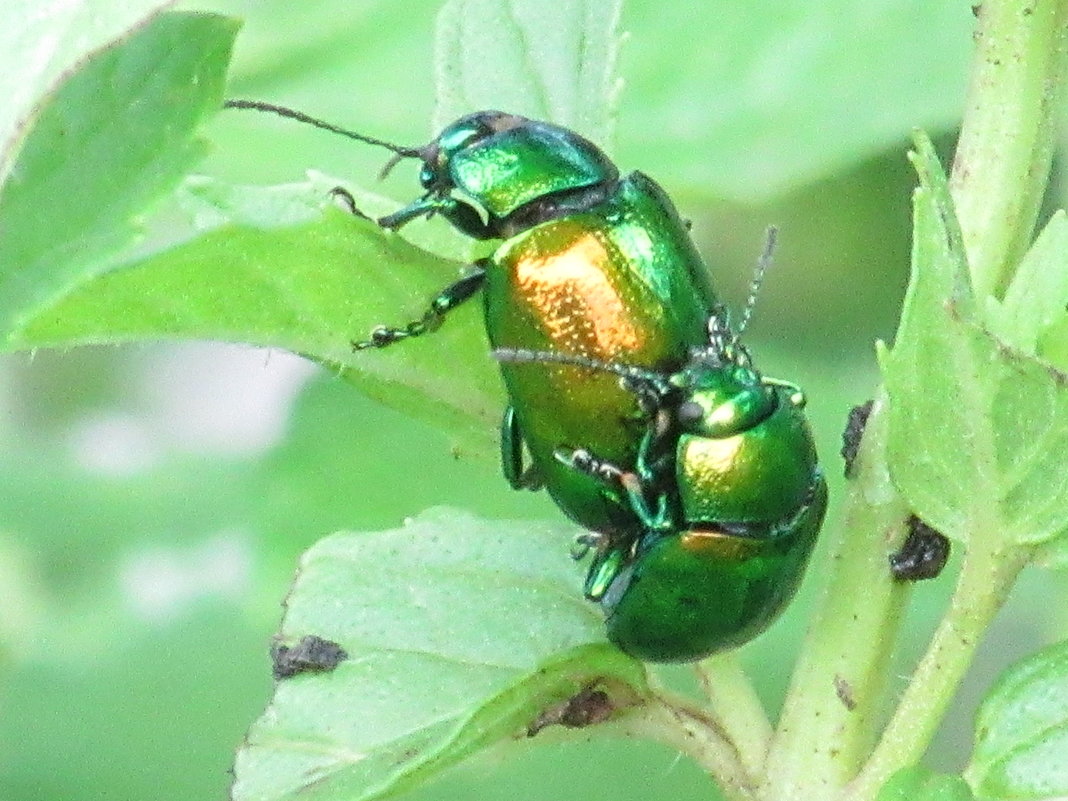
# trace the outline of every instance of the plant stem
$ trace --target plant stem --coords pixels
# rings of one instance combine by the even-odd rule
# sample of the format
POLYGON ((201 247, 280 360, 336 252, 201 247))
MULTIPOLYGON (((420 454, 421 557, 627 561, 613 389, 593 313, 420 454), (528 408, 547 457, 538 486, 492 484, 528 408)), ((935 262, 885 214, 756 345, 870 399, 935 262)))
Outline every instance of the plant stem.
MULTIPOLYGON (((765 784, 759 789, 763 801, 805 801, 832 796, 848 784, 849 801, 870 801, 893 771, 920 758, 972 657, 979 638, 1004 599, 1025 559, 1022 552, 1005 553, 979 533, 971 540, 954 599, 887 730, 860 775, 855 774, 873 742, 892 647, 908 590, 891 582, 885 561, 887 542, 897 536, 907 511, 885 472, 885 396, 875 406, 863 439, 859 474, 848 499, 845 532, 835 551, 831 584, 806 641, 769 756, 765 784), (881 531, 883 538, 857 536, 881 531), (846 686, 850 703, 846 705, 841 688, 846 686)), ((952 187, 976 292, 980 298, 999 291, 1030 242, 1050 167, 1056 118, 1062 98, 1068 0, 987 0, 981 5, 977 47, 964 125, 954 166, 952 187)))
POLYGON ((662 687, 653 687, 653 699, 636 709, 622 723, 624 730, 633 735, 659 742, 691 758, 705 771, 716 779, 723 794, 729 801, 755 801, 754 787, 755 781, 743 764, 738 750, 718 721, 710 717, 688 699, 662 687))
MULTIPOLYGON (((1068 27, 1068 0, 986 0, 981 6, 975 58, 964 123, 950 182, 976 295, 980 298, 1000 292, 1029 245, 1048 177, 1062 92, 1068 27)), ((854 801, 870 801, 895 771, 917 762, 925 752, 984 633, 1006 597, 1029 554, 1026 549, 1008 549, 999 542, 995 521, 974 527, 953 599, 870 759, 840 797, 854 801)), ((988 437, 979 437, 975 448, 987 443, 984 464, 995 461, 988 437)), ((989 413, 978 405, 974 414, 989 413)), ((977 476, 980 486, 990 483, 977 476)))
POLYGON ((735 651, 714 656, 696 664, 695 669, 708 701, 708 708, 712 717, 719 721, 728 737, 737 748, 740 761, 751 776, 758 776, 762 772, 772 734, 772 728, 764 708, 735 651))
POLYGON ((759 797, 768 801, 810 801, 833 796, 855 775, 873 743, 883 699, 890 653, 898 632, 908 588, 891 580, 886 556, 902 538, 908 510, 890 482, 885 463, 886 423, 886 398, 881 396, 873 406, 855 465, 856 477, 850 484, 845 520, 831 558, 832 578, 807 634, 772 745, 759 797))
POLYGON ((1068 4, 1063 0, 984 0, 979 8, 979 28, 964 121, 958 144, 950 184, 967 251, 974 288, 979 297, 999 293, 1029 244, 1047 183, 1054 146, 1055 130, 1062 107, 1066 53, 1068 4))
POLYGON ((895 771, 918 761, 930 742, 960 681, 968 668, 984 632, 1003 603, 1030 554, 1027 548, 1004 552, 994 549, 969 549, 949 608, 916 669, 892 718, 867 764, 842 797, 851 801, 867 801, 875 797, 879 789, 895 771))

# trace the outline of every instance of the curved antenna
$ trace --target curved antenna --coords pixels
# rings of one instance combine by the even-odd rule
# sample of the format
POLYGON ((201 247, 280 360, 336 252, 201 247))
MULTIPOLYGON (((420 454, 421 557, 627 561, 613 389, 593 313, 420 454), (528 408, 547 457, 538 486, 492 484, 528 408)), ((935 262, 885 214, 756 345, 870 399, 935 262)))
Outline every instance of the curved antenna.
POLYGON ((580 355, 548 351, 535 351, 527 349, 509 348, 496 348, 491 352, 497 361, 505 363, 549 363, 569 365, 610 373, 627 380, 648 382, 660 388, 668 385, 667 378, 661 373, 636 366, 603 361, 580 355))
POLYGON ((778 230, 776 226, 772 225, 766 229, 764 247, 755 267, 753 276, 751 280, 748 296, 744 307, 740 324, 737 333, 734 338, 736 342, 743 334, 752 318, 756 300, 766 273, 773 261, 774 251, 776 247, 778 230))
POLYGON ((306 124, 368 144, 385 148, 396 154, 388 163, 383 175, 402 158, 422 158, 423 148, 417 148, 400 146, 387 141, 354 132, 326 122, 286 107, 259 101, 231 99, 223 103, 224 109, 248 109, 270 113, 306 124))
MULTIPOLYGON (((379 172, 378 178, 380 181, 385 179, 400 161, 412 155, 406 153, 396 152, 386 163, 379 172)), ((419 149, 414 153, 414 157, 423 158, 423 150, 419 149)))

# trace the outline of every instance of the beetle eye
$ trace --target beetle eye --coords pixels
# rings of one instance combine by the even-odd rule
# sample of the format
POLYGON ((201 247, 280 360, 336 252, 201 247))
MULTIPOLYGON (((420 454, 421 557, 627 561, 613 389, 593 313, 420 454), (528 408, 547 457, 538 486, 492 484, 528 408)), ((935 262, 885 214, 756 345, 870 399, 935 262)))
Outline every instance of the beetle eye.
POLYGON ((704 416, 704 408, 694 401, 687 401, 680 404, 677 409, 676 416, 678 421, 682 426, 687 427, 699 422, 704 416))
POLYGON ((436 171, 428 164, 424 164, 420 172, 419 179, 421 186, 425 189, 430 190, 433 186, 436 180, 436 171))

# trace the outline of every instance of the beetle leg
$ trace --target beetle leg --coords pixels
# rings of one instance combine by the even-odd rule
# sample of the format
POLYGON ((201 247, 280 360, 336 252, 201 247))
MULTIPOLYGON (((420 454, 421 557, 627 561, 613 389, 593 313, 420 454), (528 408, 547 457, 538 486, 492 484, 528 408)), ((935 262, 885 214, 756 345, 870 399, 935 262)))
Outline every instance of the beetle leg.
POLYGON ((413 202, 407 206, 393 213, 380 218, 376 222, 385 229, 395 231, 412 221, 421 217, 429 218, 435 215, 441 215, 453 226, 462 233, 475 239, 482 240, 500 238, 502 234, 498 226, 488 220, 484 220, 475 208, 446 195, 440 195, 431 193, 413 202))
POLYGON ((667 493, 662 492, 656 493, 656 506, 655 511, 649 504, 646 493, 646 486, 638 475, 632 472, 626 472, 621 475, 620 480, 632 508, 644 527, 652 531, 665 532, 673 530, 667 493))
POLYGON ((536 468, 532 465, 525 465, 523 457, 523 440, 521 428, 513 406, 507 405, 502 418, 500 436, 502 471, 510 486, 516 490, 540 490, 543 486, 543 482, 536 468))
POLYGON ((434 331, 441 325, 447 314, 479 291, 484 283, 486 272, 481 263, 476 263, 474 270, 443 289, 431 302, 423 316, 400 327, 379 326, 372 330, 369 340, 351 342, 354 351, 375 348, 383 348, 402 340, 423 335, 434 331))
POLYGON ((573 539, 569 552, 572 559, 578 561, 584 558, 588 555, 591 550, 599 552, 605 551, 608 547, 610 539, 606 534, 599 532, 586 531, 576 535, 573 539))
POLYGON ((573 449, 561 447, 554 450, 554 455, 557 460, 568 467, 585 474, 612 488, 621 486, 624 473, 620 468, 606 461, 600 459, 585 449, 573 449))
POLYGON ((607 591, 616 577, 625 566, 627 562, 625 550, 618 548, 609 548, 598 553, 591 565, 584 583, 584 596, 591 601, 600 601, 607 591))
POLYGON ((396 231, 411 221, 420 217, 428 217, 439 211, 443 203, 443 199, 432 194, 428 194, 391 214, 379 218, 375 221, 381 227, 392 231, 396 231))
POLYGON ((329 194, 338 206, 342 208, 351 215, 357 217, 374 222, 372 218, 363 212, 357 207, 355 199, 349 191, 339 185, 330 190, 329 194))
POLYGON ((671 530, 672 526, 669 503, 667 493, 657 491, 655 509, 650 504, 647 497, 647 485, 642 476, 635 472, 623 470, 616 465, 600 459, 585 449, 558 448, 554 453, 558 461, 601 482, 611 488, 622 488, 626 494, 631 508, 644 527, 651 530, 662 531, 671 530))

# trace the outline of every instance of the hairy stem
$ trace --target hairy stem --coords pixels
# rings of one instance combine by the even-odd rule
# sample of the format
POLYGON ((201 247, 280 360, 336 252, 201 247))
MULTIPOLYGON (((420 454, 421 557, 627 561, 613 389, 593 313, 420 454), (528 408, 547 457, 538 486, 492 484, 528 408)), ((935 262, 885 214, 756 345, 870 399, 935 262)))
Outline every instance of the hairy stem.
POLYGON ((832 577, 804 643, 770 752, 760 798, 766 801, 808 801, 831 797, 855 775, 872 745, 884 694, 890 652, 896 639, 908 588, 891 580, 887 557, 902 537, 908 511, 889 480, 885 464, 886 400, 882 396, 874 404, 855 465, 856 478, 851 482, 841 534, 831 556, 832 577))
POLYGON ((751 776, 759 776, 763 768, 772 734, 772 729, 765 710, 735 651, 714 656, 695 665, 695 669, 708 701, 708 707, 712 716, 719 721, 728 737, 737 748, 740 761, 751 776))
POLYGON ((978 296, 998 294, 1029 245, 1049 175, 1057 125, 1063 105, 1068 13, 1066 0, 986 0, 977 7, 979 18, 975 55, 964 120, 951 175, 951 187, 969 259, 973 283, 978 296))
POLYGON ((949 608, 934 635, 924 656, 918 665, 892 718, 871 757, 844 797, 850 801, 866 801, 875 797, 879 789, 896 770, 915 763, 921 758, 935 732, 956 689, 968 668, 985 631, 1004 602, 1030 552, 1023 549, 1007 553, 996 550, 971 549, 966 558, 949 608))
POLYGON ((743 764, 737 747, 730 740, 723 726, 688 699, 662 687, 654 687, 653 698, 630 714, 622 723, 625 730, 630 734, 662 743, 693 759, 701 768, 716 779, 724 797, 730 801, 755 801, 754 786, 756 781, 743 764))

